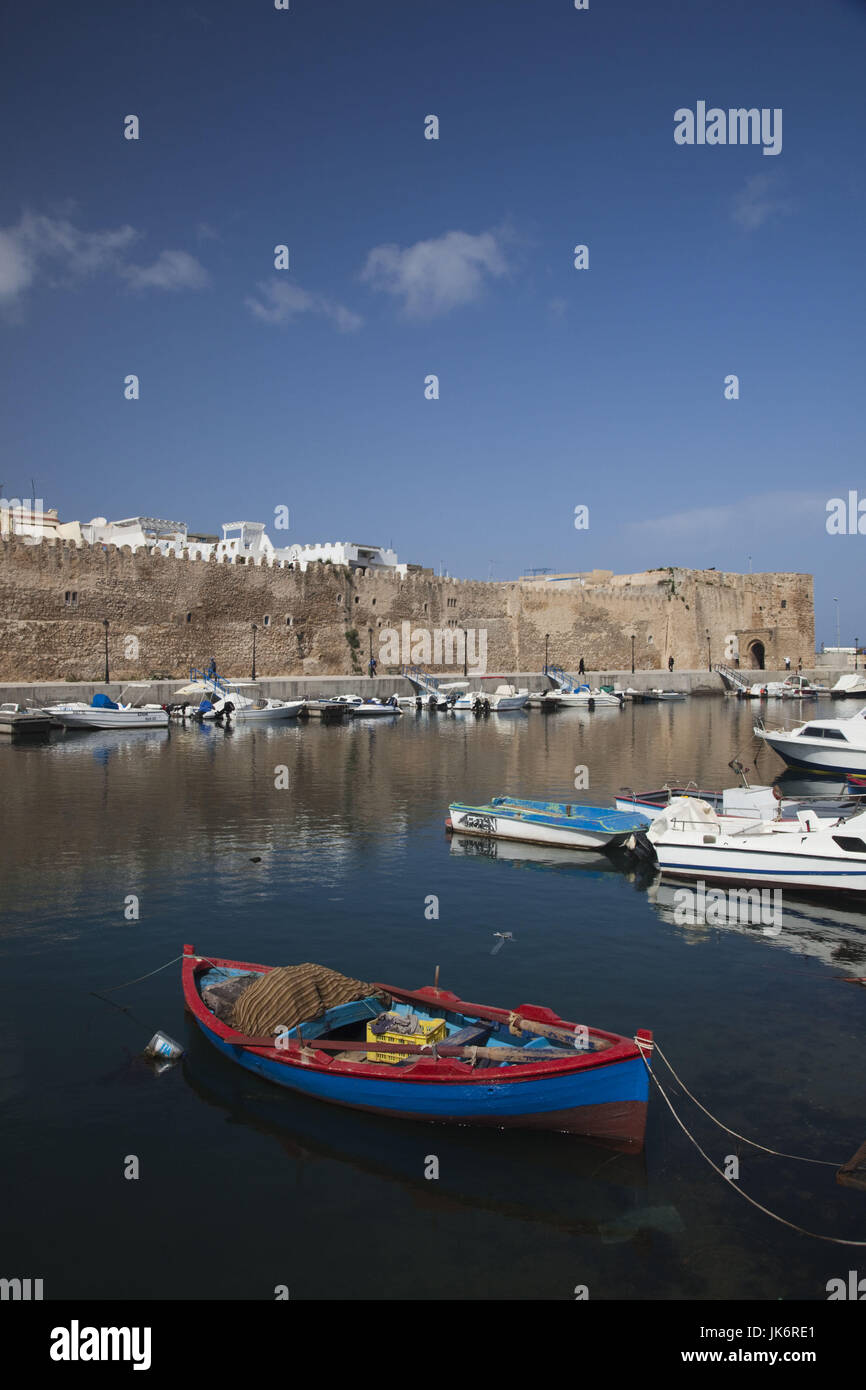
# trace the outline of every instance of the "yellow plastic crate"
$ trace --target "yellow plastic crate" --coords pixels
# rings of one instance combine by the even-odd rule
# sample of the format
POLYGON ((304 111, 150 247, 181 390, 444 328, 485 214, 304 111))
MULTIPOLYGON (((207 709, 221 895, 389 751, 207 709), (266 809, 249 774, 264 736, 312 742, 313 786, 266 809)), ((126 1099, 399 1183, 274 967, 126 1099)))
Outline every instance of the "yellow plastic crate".
MULTIPOLYGON (((399 1033, 386 1032, 378 1035, 374 1034, 368 1022, 366 1041, 374 1047, 379 1043, 396 1044, 407 1044, 412 1047, 444 1042, 447 1032, 445 1019, 433 1019, 431 1020, 419 1020, 420 1032, 410 1035, 399 1033)), ((377 1052, 368 1048, 367 1055, 368 1062, 398 1063, 407 1055, 393 1052, 377 1052)))

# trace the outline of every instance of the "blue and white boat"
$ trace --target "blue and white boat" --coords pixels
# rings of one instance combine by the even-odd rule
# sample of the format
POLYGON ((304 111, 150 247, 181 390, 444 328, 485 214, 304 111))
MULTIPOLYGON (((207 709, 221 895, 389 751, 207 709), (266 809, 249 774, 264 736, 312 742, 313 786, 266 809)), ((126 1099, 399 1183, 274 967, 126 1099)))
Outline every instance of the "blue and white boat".
POLYGON ((626 812, 574 803, 555 803, 498 796, 485 805, 471 807, 457 802, 450 805, 446 829, 462 834, 502 839, 581 850, 602 850, 623 844, 649 824, 648 817, 637 811, 626 812))

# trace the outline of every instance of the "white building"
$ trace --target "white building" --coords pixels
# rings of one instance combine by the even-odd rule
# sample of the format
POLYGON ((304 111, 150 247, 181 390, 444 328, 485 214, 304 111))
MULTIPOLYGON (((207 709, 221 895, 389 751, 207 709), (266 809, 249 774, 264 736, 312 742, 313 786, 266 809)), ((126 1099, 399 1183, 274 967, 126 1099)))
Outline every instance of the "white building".
POLYGON ((86 523, 72 522, 59 525, 54 511, 51 534, 78 544, 129 546, 133 552, 142 549, 177 556, 188 554, 190 558, 208 560, 213 556, 221 563, 290 566, 304 571, 312 563, 328 561, 354 569, 395 573, 405 578, 409 566, 399 563, 396 552, 386 547, 346 542, 299 544, 276 547, 268 536, 264 523, 247 521, 224 522, 222 539, 190 534, 186 523, 144 516, 111 521, 99 516, 86 523))
POLYGON ((288 548, 291 560, 303 570, 311 563, 330 560, 334 564, 345 565, 352 569, 381 570, 395 571, 405 578, 408 567, 405 563, 400 565, 396 552, 385 547, 345 542, 341 542, 294 545, 288 548))
POLYGON ((58 514, 56 509, 45 509, 42 499, 34 499, 0 498, 0 536, 5 537, 16 535, 26 538, 32 544, 46 538, 52 539, 58 534, 58 514))

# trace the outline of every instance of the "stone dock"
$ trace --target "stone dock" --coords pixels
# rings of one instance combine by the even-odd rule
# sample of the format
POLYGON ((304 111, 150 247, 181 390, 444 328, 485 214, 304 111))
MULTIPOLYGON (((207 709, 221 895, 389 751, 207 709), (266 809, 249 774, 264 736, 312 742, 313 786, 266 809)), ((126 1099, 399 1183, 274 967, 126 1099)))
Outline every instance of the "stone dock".
MULTIPOLYGON (((116 701, 123 690, 127 690, 126 701, 133 703, 171 703, 178 689, 188 683, 188 676, 148 683, 108 682, 0 684, 0 702, 12 702, 41 707, 50 704, 71 701, 90 703, 95 693, 103 691, 116 701)), ((262 696, 279 699, 354 694, 386 698, 392 694, 410 695, 413 687, 400 675, 385 675, 372 678, 356 675, 302 677, 262 677, 255 682, 262 696)), ((722 679, 717 673, 704 670, 664 672, 656 670, 631 673, 627 671, 587 672, 586 681, 593 686, 607 685, 638 690, 671 689, 698 697, 725 694, 722 679)), ((491 693, 500 682, 535 691, 546 689, 549 684, 541 672, 523 672, 479 677, 468 676, 470 687, 491 693)), ((831 687, 841 674, 850 674, 850 668, 831 669, 804 668, 802 675, 831 687)), ((752 682, 781 680, 793 672, 744 670, 743 676, 752 682)), ((462 672, 452 671, 437 676, 444 683, 462 679, 462 672)))

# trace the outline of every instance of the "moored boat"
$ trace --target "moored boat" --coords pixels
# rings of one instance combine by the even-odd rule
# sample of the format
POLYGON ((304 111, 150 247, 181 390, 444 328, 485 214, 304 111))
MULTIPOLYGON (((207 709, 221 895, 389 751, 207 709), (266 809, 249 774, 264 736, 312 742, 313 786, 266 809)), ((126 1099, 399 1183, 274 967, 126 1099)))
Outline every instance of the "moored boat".
POLYGON ((823 817, 812 811, 800 811, 794 820, 744 820, 739 826, 718 816, 709 804, 695 797, 676 798, 646 829, 646 839, 654 849, 661 872, 677 877, 779 886, 809 890, 866 893, 866 811, 859 810, 848 816, 823 817))
POLYGON ((866 705, 852 716, 840 719, 812 719, 791 730, 767 730, 761 722, 754 727, 755 736, 768 743, 790 766, 812 771, 839 773, 866 773, 866 705))
POLYGON ((638 811, 626 812, 574 803, 567 804, 520 799, 500 796, 481 806, 470 806, 458 803, 450 804, 446 828, 462 834, 521 841, 580 850, 606 849, 625 843, 632 835, 646 827, 647 817, 638 811))
POLYGON ((42 735, 59 726, 53 716, 40 709, 31 709, 18 703, 5 702, 0 704, 0 734, 8 734, 15 737, 42 735))
POLYGON ((140 728, 167 727, 169 720, 168 711, 159 705, 126 705, 112 700, 104 693, 96 693, 90 706, 83 702, 66 702, 45 707, 42 713, 48 715, 66 728, 98 730, 121 728, 140 728))
POLYGON ((381 700, 373 698, 350 703, 349 712, 352 717, 382 717, 402 715, 403 712, 399 705, 397 696, 393 695, 386 700, 381 700))
POLYGON ((469 1125, 557 1130, 582 1135, 634 1150, 644 1143, 652 1033, 641 1029, 633 1039, 563 1020, 548 1008, 523 1004, 517 1010, 472 1004, 437 986, 406 990, 383 984, 367 985, 312 966, 288 968, 270 980, 274 967, 197 956, 192 945, 184 946, 182 972, 185 1005, 206 1037, 228 1059, 276 1084, 331 1103, 397 1117, 469 1125), (239 1030, 233 1020, 256 1016, 244 997, 248 989, 271 992, 284 1027, 277 1022, 256 1036, 239 1030), (228 1009, 219 1003, 220 990, 235 999, 228 1009), (344 1000, 328 1007, 327 997, 344 1000))

